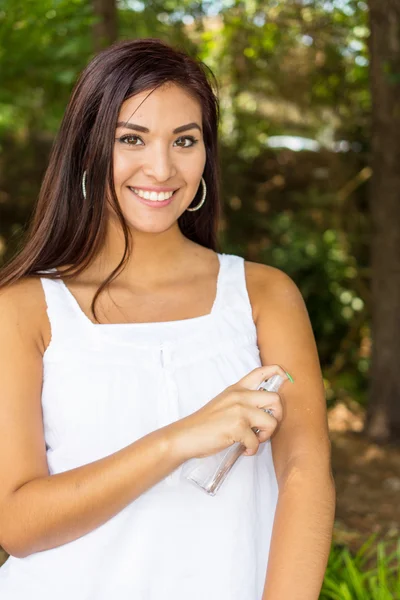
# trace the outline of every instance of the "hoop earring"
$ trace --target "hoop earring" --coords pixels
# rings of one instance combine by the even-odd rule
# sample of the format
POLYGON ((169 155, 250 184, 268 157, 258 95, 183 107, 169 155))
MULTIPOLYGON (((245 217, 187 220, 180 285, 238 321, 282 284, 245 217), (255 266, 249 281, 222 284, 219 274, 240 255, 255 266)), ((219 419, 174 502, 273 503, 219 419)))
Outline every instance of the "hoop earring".
POLYGON ((84 199, 86 200, 86 169, 83 174, 82 181, 82 190, 84 199))
POLYGON ((185 210, 190 211, 196 211, 202 207, 205 201, 206 197, 206 193, 207 189, 206 188, 206 184, 203 177, 201 179, 201 183, 203 187, 203 191, 201 200, 198 204, 198 205, 193 208, 188 208, 185 210))

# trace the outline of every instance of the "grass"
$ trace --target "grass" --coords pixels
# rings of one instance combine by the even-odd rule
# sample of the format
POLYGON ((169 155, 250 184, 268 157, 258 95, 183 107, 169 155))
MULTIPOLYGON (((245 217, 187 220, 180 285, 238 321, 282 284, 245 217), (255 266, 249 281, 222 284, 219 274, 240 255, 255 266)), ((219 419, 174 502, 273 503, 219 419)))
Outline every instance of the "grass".
POLYGON ((348 548, 342 546, 334 545, 331 550, 323 586, 321 591, 320 600, 400 600, 400 539, 395 550, 389 551, 387 542, 374 543, 376 535, 371 537, 360 549, 357 553, 352 554, 348 548))

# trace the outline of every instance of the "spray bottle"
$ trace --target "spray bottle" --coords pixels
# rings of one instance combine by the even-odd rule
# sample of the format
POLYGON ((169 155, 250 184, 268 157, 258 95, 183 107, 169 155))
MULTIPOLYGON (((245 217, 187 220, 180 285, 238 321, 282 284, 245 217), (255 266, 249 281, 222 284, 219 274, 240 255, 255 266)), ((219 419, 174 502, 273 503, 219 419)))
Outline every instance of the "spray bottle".
MULTIPOLYGON (((197 485, 211 496, 215 495, 226 478, 234 464, 246 449, 244 445, 239 442, 237 442, 217 454, 201 458, 196 458, 189 461, 182 469, 182 475, 187 479, 197 485)), ((277 374, 271 377, 260 385, 257 389, 272 392, 277 392, 282 384, 285 380, 282 376, 277 374)), ((269 409, 261 409, 272 415, 274 413, 269 409)), ((259 429, 253 428, 254 433, 259 433, 259 429)), ((289 375, 291 382, 293 379, 289 375)))

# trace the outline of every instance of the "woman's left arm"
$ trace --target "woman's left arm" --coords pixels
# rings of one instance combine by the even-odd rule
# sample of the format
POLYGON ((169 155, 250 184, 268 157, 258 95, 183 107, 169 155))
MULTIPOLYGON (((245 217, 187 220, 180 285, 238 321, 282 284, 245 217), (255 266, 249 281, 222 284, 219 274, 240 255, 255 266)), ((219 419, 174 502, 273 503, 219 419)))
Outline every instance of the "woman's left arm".
POLYGON ((262 364, 279 364, 294 378, 294 383, 286 382, 279 392, 283 406, 283 419, 271 439, 272 450, 279 491, 270 548, 268 567, 262 600, 318 600, 325 572, 331 544, 335 505, 335 490, 331 469, 331 458, 324 387, 316 345, 306 305, 298 288, 291 278, 283 272, 272 267, 246 262, 246 276, 249 290, 253 289, 255 319, 262 364))

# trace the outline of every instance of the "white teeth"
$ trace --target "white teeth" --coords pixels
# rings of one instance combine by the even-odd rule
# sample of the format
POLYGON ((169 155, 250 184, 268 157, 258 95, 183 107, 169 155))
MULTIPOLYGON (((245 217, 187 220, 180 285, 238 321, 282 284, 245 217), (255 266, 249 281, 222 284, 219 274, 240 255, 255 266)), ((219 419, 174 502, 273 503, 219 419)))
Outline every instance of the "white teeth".
POLYGON ((160 202, 170 198, 172 196, 174 192, 170 192, 160 193, 152 192, 141 190, 135 188, 131 188, 137 195, 145 199, 153 201, 157 201, 160 202))

